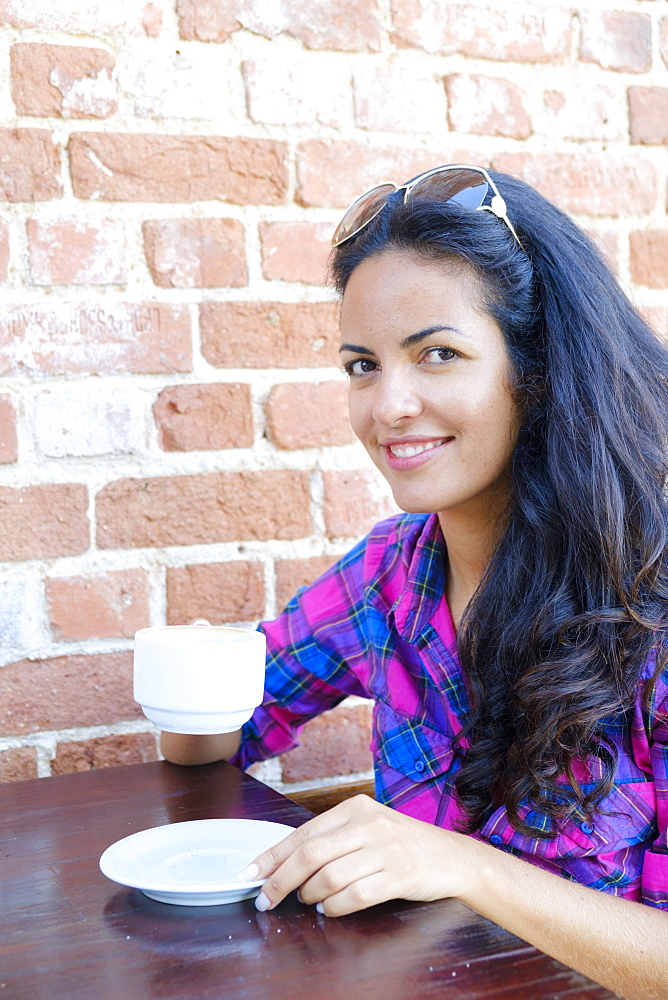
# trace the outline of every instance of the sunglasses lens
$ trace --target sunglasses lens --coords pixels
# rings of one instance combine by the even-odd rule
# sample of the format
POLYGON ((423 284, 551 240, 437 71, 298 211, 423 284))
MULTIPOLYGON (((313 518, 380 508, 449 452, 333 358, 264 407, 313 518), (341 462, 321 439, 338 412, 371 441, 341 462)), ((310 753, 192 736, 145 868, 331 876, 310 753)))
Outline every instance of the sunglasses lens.
POLYGON ((384 183, 373 188, 366 192, 353 202, 346 212, 336 229, 332 238, 332 245, 336 246, 353 236, 368 224, 383 208, 391 194, 397 189, 393 183, 384 183))
POLYGON ((473 210, 478 209, 482 204, 489 190, 489 186, 483 175, 475 171, 467 169, 455 169, 434 174, 421 180, 411 189, 410 196, 431 200, 445 202, 452 201, 466 209, 473 210))

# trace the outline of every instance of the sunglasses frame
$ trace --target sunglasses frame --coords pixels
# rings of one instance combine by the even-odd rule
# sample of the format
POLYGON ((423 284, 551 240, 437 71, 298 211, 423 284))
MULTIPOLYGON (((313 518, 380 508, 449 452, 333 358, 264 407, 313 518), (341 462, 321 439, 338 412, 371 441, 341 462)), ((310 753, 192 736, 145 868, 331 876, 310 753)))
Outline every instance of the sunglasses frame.
POLYGON ((455 170, 470 170, 482 176, 489 186, 493 193, 490 205, 479 205, 475 210, 483 210, 488 211, 504 221, 519 246, 523 249, 522 244, 507 214, 506 204, 495 183, 485 168, 463 164, 451 164, 433 168, 419 175, 411 181, 400 186, 391 181, 382 182, 370 188, 353 200, 344 213, 334 232, 331 242, 332 247, 336 248, 359 233, 383 210, 391 194, 404 190, 404 204, 406 204, 413 191, 425 180, 437 175, 455 170), (392 188, 387 197, 372 214, 360 225, 349 234, 340 239, 336 239, 344 221, 357 205, 375 191, 386 187, 392 188))

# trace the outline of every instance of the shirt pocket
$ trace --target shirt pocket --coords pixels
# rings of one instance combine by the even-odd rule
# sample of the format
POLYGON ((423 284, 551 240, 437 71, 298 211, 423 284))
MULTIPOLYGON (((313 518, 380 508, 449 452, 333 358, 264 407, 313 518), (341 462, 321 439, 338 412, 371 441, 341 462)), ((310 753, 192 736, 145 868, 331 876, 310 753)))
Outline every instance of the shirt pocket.
POLYGON ((373 730, 371 748, 374 756, 387 766, 399 772, 412 782, 419 783, 442 776, 450 771, 455 761, 452 738, 416 720, 399 713, 383 702, 376 702, 374 710, 373 730))

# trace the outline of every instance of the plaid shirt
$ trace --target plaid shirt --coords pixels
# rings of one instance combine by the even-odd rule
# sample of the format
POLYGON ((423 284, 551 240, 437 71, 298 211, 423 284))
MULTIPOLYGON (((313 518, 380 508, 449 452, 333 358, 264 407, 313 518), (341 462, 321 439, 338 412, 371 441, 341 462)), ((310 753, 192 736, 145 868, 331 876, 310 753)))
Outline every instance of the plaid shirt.
MULTIPOLYGON (((265 701, 244 728, 242 746, 235 760, 243 767, 294 748, 299 727, 351 694, 371 698, 375 702, 372 740, 377 800, 402 812, 447 829, 454 829, 463 815, 453 785, 459 764, 452 751, 452 740, 460 729, 468 706, 466 687, 456 649, 456 634, 445 596, 445 546, 436 515, 402 515, 378 524, 366 538, 311 586, 300 591, 276 621, 261 625, 268 642, 267 675, 265 701)), ((658 680, 649 712, 642 707, 642 689, 652 670, 652 662, 645 664, 632 712, 627 717, 604 726, 619 751, 615 785, 590 822, 572 819, 555 823, 527 802, 521 809, 522 818, 537 829, 554 829, 554 836, 545 841, 515 832, 503 807, 496 809, 474 835, 547 870, 585 885, 668 909, 668 670, 658 680)), ((577 778, 584 786, 598 776, 595 763, 578 767, 577 778)))

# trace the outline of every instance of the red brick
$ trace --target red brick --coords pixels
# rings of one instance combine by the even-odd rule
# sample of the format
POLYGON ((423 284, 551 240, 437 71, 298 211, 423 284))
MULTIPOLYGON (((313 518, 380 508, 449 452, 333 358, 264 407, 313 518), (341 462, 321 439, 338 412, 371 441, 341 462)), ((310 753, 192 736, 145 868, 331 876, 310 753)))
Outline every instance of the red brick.
POLYGON ((209 302, 200 306, 200 321, 203 355, 211 365, 221 368, 314 368, 338 366, 338 306, 331 303, 209 302))
POLYGON ((253 442, 253 425, 250 386, 238 383, 193 385, 187 384, 168 387, 162 390, 153 406, 153 412, 160 439, 160 446, 166 451, 212 450, 250 447, 253 442))
POLYGON ((628 92, 631 143, 653 145, 668 144, 668 88, 660 87, 629 87, 628 92))
POLYGON ((88 517, 88 492, 85 486, 78 484, 47 484, 20 488, 0 487, 0 561, 16 561, 78 555, 88 550, 90 543, 90 529, 88 517))
POLYGON ((8 464, 18 461, 18 447, 16 423, 16 412, 10 395, 0 395, 0 464, 8 464))
POLYGON ((561 62, 569 55, 571 28, 570 9, 550 6, 546 8, 524 4, 497 4, 496 8, 468 3, 435 3, 431 0, 392 0, 391 4, 396 44, 424 49, 428 52, 449 55, 457 52, 470 56, 506 61, 537 62, 561 62))
POLYGON ((103 575, 46 579, 46 592, 52 633, 56 639, 79 640, 94 638, 118 637, 131 638, 138 629, 145 627, 150 623, 149 594, 149 581, 147 573, 142 568, 108 572, 103 575))
POLYGON ((271 439, 279 448, 290 449, 344 445, 353 443, 355 436, 349 421, 347 404, 348 386, 342 382, 324 382, 319 384, 305 383, 283 383, 275 386, 271 389, 265 408, 271 439))
POLYGON ((189 308, 185 305, 160 303, 141 304, 116 302, 108 305, 101 301, 94 303, 63 302, 43 305, 6 305, 0 308, 0 374, 41 375, 120 373, 152 374, 190 371, 192 367, 192 334, 189 308))
POLYGON ((0 200, 10 202, 32 202, 47 201, 60 198, 63 193, 60 171, 61 167, 60 154, 49 131, 37 129, 1 129, 0 134, 0 200))
POLYGON ((116 219, 107 219, 91 223, 75 218, 41 221, 33 219, 26 220, 26 229, 28 238, 30 271, 32 283, 38 285, 123 284, 128 281, 128 258, 124 223, 116 219))
POLYGON ((239 540, 293 539, 310 535, 312 531, 308 477, 306 473, 283 470, 261 472, 217 473, 138 480, 126 479, 107 484, 97 496, 97 543, 100 548, 126 548, 205 544, 239 540))
POLYGON ((637 284, 656 289, 668 289, 668 230, 647 230, 631 232, 629 237, 630 247, 630 268, 632 280, 637 284))
POLYGON ((300 733, 300 746, 281 757, 283 781, 294 782, 368 771, 373 765, 372 756, 369 748, 371 736, 371 706, 366 704, 349 707, 345 705, 339 706, 309 722, 300 733))
POLYGON ((364 534, 377 522, 397 512, 397 508, 375 470, 357 470, 348 472, 328 471, 323 473, 324 491, 324 512, 326 531, 330 537, 356 537, 364 534))
POLYGON ((282 280, 290 282, 302 282, 315 285, 325 285, 327 280, 327 265, 330 249, 331 236, 334 227, 328 223, 292 222, 261 222, 259 228, 262 256, 262 274, 268 280, 282 280))
POLYGON ((18 747, 0 753, 0 783, 6 783, 16 781, 32 779, 38 777, 36 751, 34 747, 18 747))
POLYGON ((45 31, 67 32, 73 34, 120 34, 158 36, 162 25, 162 15, 157 3, 133 0, 116 0, 112 3, 103 3, 98 0, 93 3, 55 3, 51 0, 32 0, 28 3, 23 0, 0 0, 0 25, 9 25, 16 28, 34 28, 45 31))
POLYGON ((216 200, 242 204, 279 204, 284 202, 287 190, 287 145, 273 140, 231 137, 94 133, 75 133, 69 141, 70 163, 75 197, 110 201, 169 202, 193 202, 201 200, 216 200))
POLYGON ((66 727, 99 725, 138 718, 142 713, 132 696, 133 655, 131 651, 122 652, 66 656, 47 659, 24 660, 4 666, 0 672, 0 735, 17 735, 42 730, 58 730, 66 727))
POLYGON ((250 4, 245 0, 228 0, 224 4, 218 0, 177 0, 180 34, 183 39, 213 42, 223 42, 241 28, 272 39, 280 33, 286 33, 301 41, 307 48, 349 51, 380 51, 381 32, 377 0, 296 0, 272 6, 269 14, 262 5, 250 4))
POLYGON ((496 169, 522 178, 567 212, 588 216, 640 215, 649 213, 654 207, 656 200, 656 175, 653 165, 638 158, 630 157, 573 153, 530 154, 526 153, 506 153, 495 156, 493 162, 496 169))
POLYGON ((596 63, 604 69, 626 72, 644 73, 651 69, 652 59, 651 18, 646 14, 617 11, 590 11, 580 11, 579 16, 581 25, 580 56, 581 61, 596 63))
POLYGON ((10 250, 9 252, 9 230, 7 224, 2 220, 0 220, 0 284, 6 283, 8 279, 10 250))
POLYGON ((443 92, 435 75, 428 72, 417 73, 414 66, 403 67, 394 63, 382 65, 366 64, 357 69, 354 76, 354 98, 356 122, 362 129, 430 133, 441 128, 445 119, 445 101, 443 92))
POLYGON ((150 733, 128 733, 57 744, 55 757, 51 765, 52 774, 57 775, 129 764, 143 763, 158 760, 155 736, 150 733))
POLYGON ((398 184, 403 183, 420 172, 441 164, 453 162, 486 164, 478 152, 451 149, 434 152, 417 148, 372 148, 356 141, 333 141, 314 139, 300 144, 297 151, 297 165, 298 187, 295 197, 297 202, 307 207, 345 207, 358 195, 370 187, 382 181, 391 180, 398 184))
POLYGON ((532 133, 531 121, 525 107, 520 88, 508 80, 466 73, 456 73, 445 78, 445 85, 448 98, 448 117, 451 130, 483 135, 499 135, 519 139, 527 139, 532 133))
POLYGON ((246 286, 248 282, 243 224, 236 219, 202 219, 151 220, 143 223, 142 227, 146 257, 153 280, 159 287, 201 288, 246 286))
POLYGON ((231 561, 222 563, 195 564, 180 568, 167 569, 167 620, 169 625, 188 624, 198 618, 203 618, 214 624, 230 622, 248 622, 263 616, 265 603, 264 586, 264 570, 262 562, 231 561))
POLYGON ((19 114, 46 117, 83 118, 107 118, 117 110, 116 87, 112 79, 115 64, 112 55, 104 49, 31 43, 18 43, 10 48, 12 99, 19 114))
POLYGON ((278 610, 283 609, 288 602, 296 593, 299 588, 310 584, 320 576, 337 560, 336 556, 321 555, 304 559, 280 560, 275 563, 276 581, 276 605, 278 610))

